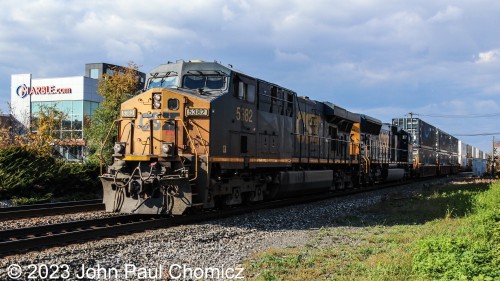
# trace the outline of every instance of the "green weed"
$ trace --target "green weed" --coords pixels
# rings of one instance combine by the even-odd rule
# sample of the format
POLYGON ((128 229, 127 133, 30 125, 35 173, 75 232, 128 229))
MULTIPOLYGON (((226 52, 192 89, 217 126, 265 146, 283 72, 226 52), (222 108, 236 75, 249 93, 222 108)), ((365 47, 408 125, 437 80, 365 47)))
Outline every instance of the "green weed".
POLYGON ((412 198, 391 200, 369 207, 362 211, 360 216, 350 216, 336 219, 333 224, 324 226, 317 231, 316 238, 309 241, 306 246, 287 249, 276 249, 256 254, 251 262, 246 262, 248 270, 253 279, 260 280, 445 280, 500 280, 500 184, 453 185, 430 188, 412 198))

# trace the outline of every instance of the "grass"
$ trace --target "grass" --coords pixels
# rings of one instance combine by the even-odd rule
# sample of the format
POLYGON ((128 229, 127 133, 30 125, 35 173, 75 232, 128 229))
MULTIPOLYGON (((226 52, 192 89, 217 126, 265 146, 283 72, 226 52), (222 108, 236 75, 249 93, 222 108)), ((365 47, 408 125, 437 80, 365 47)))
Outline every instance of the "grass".
POLYGON ((500 280, 500 183, 490 185, 485 184, 440 186, 431 188, 409 199, 391 199, 363 210, 362 216, 348 216, 338 219, 333 226, 324 227, 319 230, 306 245, 287 249, 271 249, 257 254, 245 263, 245 275, 257 280, 500 280))

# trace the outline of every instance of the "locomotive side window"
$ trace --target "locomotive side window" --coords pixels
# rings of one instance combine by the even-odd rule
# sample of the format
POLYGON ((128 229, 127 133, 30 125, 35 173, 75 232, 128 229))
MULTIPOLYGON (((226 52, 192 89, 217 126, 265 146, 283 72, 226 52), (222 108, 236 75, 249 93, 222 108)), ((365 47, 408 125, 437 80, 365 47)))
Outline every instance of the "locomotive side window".
POLYGON ((242 100, 244 100, 246 99, 246 95, 245 91, 246 93, 245 84, 241 81, 239 81, 237 85, 238 98, 242 100))
POLYGON ((234 91, 239 99, 242 100, 249 101, 247 102, 253 103, 255 102, 256 90, 256 86, 250 81, 247 82, 239 80, 240 79, 235 79, 234 86, 234 91))

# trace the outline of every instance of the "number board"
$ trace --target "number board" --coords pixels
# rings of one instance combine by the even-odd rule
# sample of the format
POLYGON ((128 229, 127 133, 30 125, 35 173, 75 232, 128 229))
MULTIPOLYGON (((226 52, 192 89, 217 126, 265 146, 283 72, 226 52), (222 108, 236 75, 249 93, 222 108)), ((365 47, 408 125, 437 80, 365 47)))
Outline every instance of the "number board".
POLYGON ((186 111, 186 116, 208 116, 209 114, 209 109, 205 108, 187 108, 186 111))
POLYGON ((121 110, 121 117, 126 118, 136 118, 137 112, 138 111, 134 108, 135 109, 129 109, 121 110))

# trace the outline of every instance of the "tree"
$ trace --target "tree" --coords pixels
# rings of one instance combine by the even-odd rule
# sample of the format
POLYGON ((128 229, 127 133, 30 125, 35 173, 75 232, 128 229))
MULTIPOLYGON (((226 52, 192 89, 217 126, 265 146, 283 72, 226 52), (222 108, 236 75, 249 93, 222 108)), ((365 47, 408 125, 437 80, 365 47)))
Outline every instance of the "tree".
MULTIPOLYGON (((86 122, 86 135, 87 147, 89 151, 89 159, 94 160, 99 159, 102 146, 114 122, 119 116, 121 103, 133 96, 137 89, 139 82, 139 78, 137 74, 138 67, 135 63, 130 62, 127 67, 119 67, 113 68, 113 75, 105 74, 99 79, 98 86, 98 92, 104 99, 99 106, 94 112, 90 122, 86 122)), ((117 137, 117 130, 115 126, 111 132, 103 149, 103 161, 110 160, 113 152, 114 139, 117 137)))
POLYGON ((62 128, 62 123, 67 118, 67 114, 57 109, 56 105, 50 106, 43 105, 35 115, 32 124, 32 130, 37 132, 37 134, 47 136, 53 139, 60 139, 60 131, 62 128))
POLYGON ((57 109, 56 106, 42 106, 31 118, 31 122, 25 122, 28 124, 24 124, 20 122, 10 114, 8 121, 8 126, 4 126, 0 131, 0 147, 7 147, 12 146, 21 147, 36 154, 43 156, 51 156, 53 152, 53 148, 54 140, 59 138, 59 132, 61 129, 61 124, 67 115, 63 112, 57 109))

